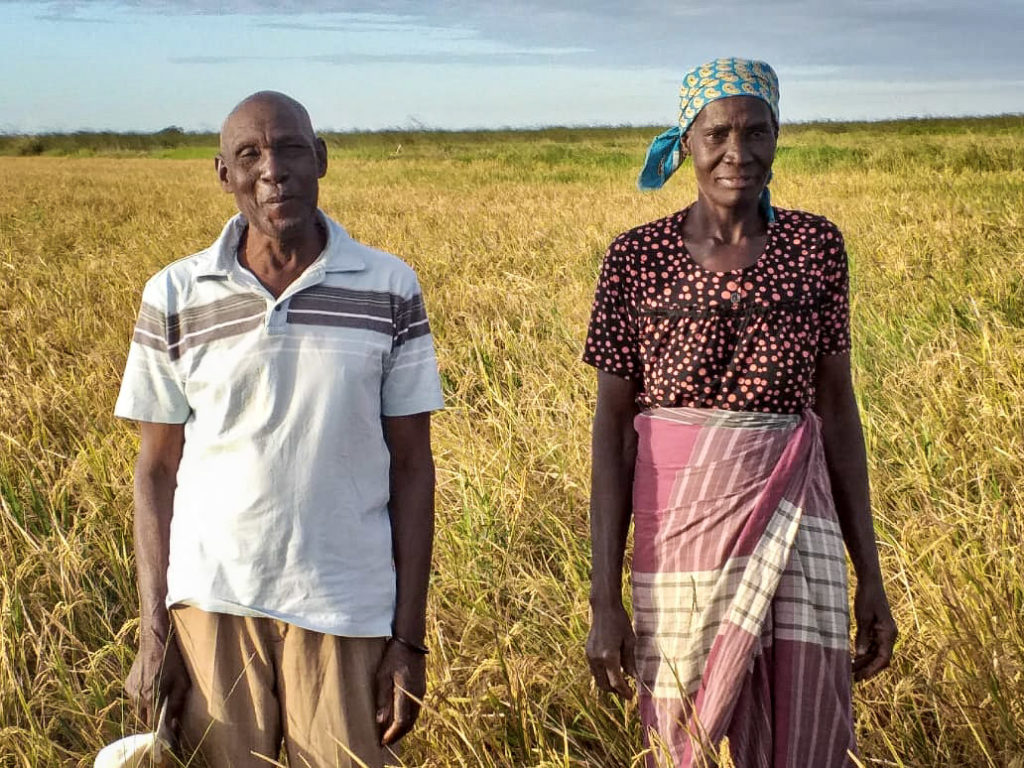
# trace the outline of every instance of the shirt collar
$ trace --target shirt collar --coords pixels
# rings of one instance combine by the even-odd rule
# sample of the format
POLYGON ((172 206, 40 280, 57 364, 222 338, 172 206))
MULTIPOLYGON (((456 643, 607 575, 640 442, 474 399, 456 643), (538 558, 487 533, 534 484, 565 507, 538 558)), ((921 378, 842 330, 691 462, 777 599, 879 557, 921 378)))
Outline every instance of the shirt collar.
MULTIPOLYGON (((198 258, 196 278, 211 278, 226 277, 239 268, 237 257, 238 245, 247 225, 246 219, 240 214, 236 214, 226 224, 217 240, 198 258)), ((327 231, 327 242, 324 249, 310 267, 321 265, 325 272, 335 272, 358 271, 364 269, 366 265, 357 242, 351 237, 343 227, 318 209, 317 214, 327 231)))

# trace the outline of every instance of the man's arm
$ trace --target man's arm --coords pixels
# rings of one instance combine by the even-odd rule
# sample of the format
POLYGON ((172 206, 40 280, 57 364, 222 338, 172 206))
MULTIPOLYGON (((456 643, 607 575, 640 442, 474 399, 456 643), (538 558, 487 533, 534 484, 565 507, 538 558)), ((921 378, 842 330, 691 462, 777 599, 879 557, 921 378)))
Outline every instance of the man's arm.
POLYGON ((430 572, 434 524, 434 499, 435 475, 430 440, 430 413, 421 413, 409 416, 384 418, 385 435, 391 457, 389 506, 397 587, 396 604, 392 635, 377 674, 377 720, 382 732, 382 745, 395 743, 412 728, 419 713, 421 701, 426 691, 425 657, 413 648, 424 646, 427 591, 430 572))
POLYGON ((633 382, 598 370, 598 393, 593 424, 590 517, 591 526, 592 580, 590 596, 592 623, 586 648, 590 669, 599 688, 629 698, 634 694, 623 674, 635 677, 634 647, 635 638, 630 619, 622 603, 621 593, 623 561, 627 536, 632 515, 632 488, 637 442, 633 421, 637 411, 635 403, 637 385, 633 382))
POLYGON ((137 578, 140 600, 140 648, 125 684, 126 690, 144 722, 151 727, 155 725, 155 707, 159 701, 167 700, 167 722, 175 731, 190 683, 176 643, 169 635, 170 623, 166 605, 169 538, 177 471, 184 444, 184 425, 142 422, 140 450, 135 469, 134 492, 135 503, 134 530, 137 578))
POLYGON ((857 628, 855 644, 856 652, 853 668, 855 680, 867 680, 889 665, 897 632, 885 594, 871 514, 866 455, 861 424, 852 384, 849 353, 819 357, 816 368, 816 411, 822 420, 822 436, 834 501, 843 535, 857 578, 854 612, 857 628))

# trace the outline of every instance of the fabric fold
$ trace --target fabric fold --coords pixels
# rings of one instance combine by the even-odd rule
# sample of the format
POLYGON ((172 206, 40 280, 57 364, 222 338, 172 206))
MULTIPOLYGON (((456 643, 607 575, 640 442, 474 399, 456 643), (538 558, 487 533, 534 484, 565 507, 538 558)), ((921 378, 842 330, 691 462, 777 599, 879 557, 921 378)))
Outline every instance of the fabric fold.
POLYGON ((828 481, 817 415, 764 414, 688 408, 658 408, 638 414, 635 424, 639 440, 634 485, 635 542, 632 577, 641 714, 649 744, 649 768, 704 766, 723 738, 728 737, 736 767, 849 766, 848 753, 855 749, 850 709, 850 670, 845 553, 828 481), (794 686, 777 684, 781 679, 802 681, 794 686))

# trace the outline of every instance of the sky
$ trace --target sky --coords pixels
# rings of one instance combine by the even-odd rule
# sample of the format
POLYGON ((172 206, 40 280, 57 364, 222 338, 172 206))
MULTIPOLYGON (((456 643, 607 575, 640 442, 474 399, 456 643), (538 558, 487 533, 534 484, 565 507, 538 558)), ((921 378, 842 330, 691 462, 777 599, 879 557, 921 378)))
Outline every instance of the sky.
POLYGON ((676 0, 668 3, 649 0, 512 0, 485 2, 466 0, 123 0, 43 2, 0 0, 0 133, 89 130, 152 131, 175 125, 188 130, 216 130, 225 114, 245 95, 260 89, 281 90, 304 102, 319 130, 442 129, 598 125, 672 125, 678 116, 678 83, 684 70, 716 57, 736 55, 767 60, 780 75, 782 121, 883 119, 897 117, 1024 113, 1024 2, 1017 0, 676 0))

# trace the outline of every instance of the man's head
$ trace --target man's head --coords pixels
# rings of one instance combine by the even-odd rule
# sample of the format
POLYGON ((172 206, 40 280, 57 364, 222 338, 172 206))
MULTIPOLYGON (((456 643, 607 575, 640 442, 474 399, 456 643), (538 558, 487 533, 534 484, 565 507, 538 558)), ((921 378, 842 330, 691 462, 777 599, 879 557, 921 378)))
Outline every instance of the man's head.
POLYGON ((222 188, 234 195, 238 208, 250 225, 266 236, 276 239, 285 239, 299 235, 315 224, 318 195, 318 180, 325 175, 327 167, 326 145, 314 133, 308 113, 299 102, 281 93, 263 90, 246 98, 233 109, 222 125, 220 136, 220 151, 214 162, 222 188))

